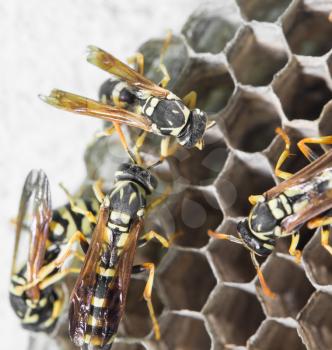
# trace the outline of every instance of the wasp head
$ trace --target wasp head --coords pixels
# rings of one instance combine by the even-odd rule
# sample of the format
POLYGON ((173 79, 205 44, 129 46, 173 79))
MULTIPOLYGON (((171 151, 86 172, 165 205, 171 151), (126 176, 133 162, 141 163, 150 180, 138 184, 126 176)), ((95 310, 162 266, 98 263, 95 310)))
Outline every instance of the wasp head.
POLYGON ((202 138, 206 129, 207 119, 207 114, 199 109, 193 109, 190 113, 187 124, 184 128, 181 133, 178 137, 181 145, 187 148, 191 148, 197 145, 198 148, 201 148, 202 138))
POLYGON ((240 221, 237 226, 237 231, 239 236, 243 243, 243 245, 251 251, 252 251, 256 254, 262 256, 267 256, 271 254, 272 250, 265 247, 263 243, 269 243, 267 244, 273 245, 274 241, 270 240, 266 241, 263 241, 257 238, 251 230, 249 226, 248 221, 249 220, 245 219, 241 221, 240 221))
POLYGON ((153 176, 149 170, 142 167, 136 164, 128 163, 123 163, 119 168, 116 174, 116 181, 124 180, 128 180, 132 181, 137 182, 144 187, 148 194, 149 194, 155 190, 158 184, 157 179, 153 176))

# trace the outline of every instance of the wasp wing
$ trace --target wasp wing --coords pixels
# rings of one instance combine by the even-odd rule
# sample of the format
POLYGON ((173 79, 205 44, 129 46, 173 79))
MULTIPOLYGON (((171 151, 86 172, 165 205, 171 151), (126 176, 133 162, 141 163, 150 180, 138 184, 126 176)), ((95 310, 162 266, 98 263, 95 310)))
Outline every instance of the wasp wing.
POLYGON ((97 47, 93 46, 88 46, 88 52, 87 61, 107 72, 111 74, 116 76, 125 81, 132 86, 141 89, 149 91, 153 95, 157 97, 166 97, 170 93, 169 90, 163 88, 156 84, 133 69, 110 54, 97 47))
MULTIPOLYGON (((15 274, 23 266, 18 266, 17 258, 22 258, 21 254, 25 253, 20 250, 27 248, 22 246, 24 237, 23 231, 27 231, 29 237, 27 263, 27 283, 31 282, 36 279, 39 271, 42 266, 44 261, 48 236, 49 225, 52 218, 51 202, 51 198, 49 182, 45 173, 41 170, 32 170, 28 175, 25 182, 20 200, 18 216, 16 222, 16 232, 14 254, 12 264, 12 274, 15 274)), ((34 299, 39 299, 39 288, 36 286, 27 291, 28 295, 34 299)))
POLYGON ((49 96, 39 96, 43 101, 55 107, 71 112, 83 115, 87 115, 111 122, 125 124, 151 132, 151 121, 147 118, 141 115, 119 108, 110 106, 91 99, 60 90, 54 89, 49 96))
MULTIPOLYGON (((92 297, 93 297, 97 274, 97 266, 100 259, 105 250, 104 236, 106 234, 107 227, 107 223, 109 216, 109 205, 104 202, 100 209, 97 223, 93 232, 92 238, 81 270, 70 297, 69 324, 69 329, 70 337, 77 346, 82 346, 83 344, 86 333, 86 329, 88 324, 89 313, 92 297)), ((112 246, 112 242, 108 243, 112 246)))
POLYGON ((288 188, 306 182, 315 176, 323 170, 329 167, 332 167, 332 149, 327 152, 314 161, 293 175, 293 176, 277 185, 266 192, 265 191, 265 196, 269 199, 274 197, 285 191, 288 188))
POLYGON ((326 192, 311 198, 309 198, 309 203, 304 209, 297 213, 287 217, 286 219, 282 221, 281 225, 284 232, 291 232, 295 230, 302 225, 312 219, 322 214, 332 208, 332 190, 326 192))

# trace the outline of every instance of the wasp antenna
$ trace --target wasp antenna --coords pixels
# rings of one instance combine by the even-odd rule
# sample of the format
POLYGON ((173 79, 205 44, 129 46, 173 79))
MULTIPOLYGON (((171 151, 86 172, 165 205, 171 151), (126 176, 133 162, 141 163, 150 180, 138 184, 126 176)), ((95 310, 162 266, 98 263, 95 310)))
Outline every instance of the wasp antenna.
POLYGON ((250 251, 250 253, 251 259, 255 268, 262 288, 265 295, 273 299, 275 299, 276 298, 276 294, 273 292, 271 290, 268 286, 261 270, 259 264, 253 251, 250 251))
POLYGON ((211 121, 207 124, 206 129, 207 130, 211 128, 215 125, 216 125, 216 122, 215 121, 211 121))
POLYGON ((156 166, 160 165, 163 161, 163 159, 161 159, 159 160, 148 167, 147 170, 149 170, 156 167, 156 166))
POLYGON ((215 232, 217 231, 208 230, 208 234, 209 236, 217 239, 228 240, 238 244, 244 245, 243 244, 242 240, 231 235, 215 232))

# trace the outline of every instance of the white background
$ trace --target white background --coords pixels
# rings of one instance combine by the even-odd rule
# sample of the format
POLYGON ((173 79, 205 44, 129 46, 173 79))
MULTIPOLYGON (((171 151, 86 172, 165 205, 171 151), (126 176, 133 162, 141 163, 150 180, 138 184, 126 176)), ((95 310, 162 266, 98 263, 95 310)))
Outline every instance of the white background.
POLYGON ((9 305, 8 298, 8 281, 14 238, 14 231, 8 221, 16 215, 21 189, 26 175, 31 168, 43 168, 48 175, 52 186, 52 195, 55 206, 65 199, 57 185, 61 180, 72 191, 79 185, 85 174, 82 156, 86 145, 94 133, 100 126, 100 122, 87 118, 81 118, 51 108, 37 98, 38 93, 47 93, 54 87, 60 88, 95 98, 100 84, 107 78, 105 74, 85 61, 85 49, 87 45, 92 44, 102 47, 122 59, 132 55, 140 44, 152 37, 163 37, 169 28, 175 33, 179 32, 186 19, 202 0, 124 0, 120 1, 102 0, 12 0, 0 2, 0 166, 0 328, 0 349, 26 349, 29 334, 22 330, 9 305))

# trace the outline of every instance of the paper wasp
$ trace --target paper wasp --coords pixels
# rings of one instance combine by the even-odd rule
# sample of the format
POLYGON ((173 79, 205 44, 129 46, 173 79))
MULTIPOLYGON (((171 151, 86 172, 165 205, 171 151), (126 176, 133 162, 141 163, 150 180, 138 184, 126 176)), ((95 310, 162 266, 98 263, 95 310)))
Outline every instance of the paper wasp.
POLYGON ((289 253, 300 261, 301 253, 297 248, 300 236, 299 229, 306 224, 309 229, 321 228, 321 245, 332 255, 332 248, 329 244, 329 236, 332 223, 332 149, 319 157, 307 144, 332 144, 332 136, 313 138, 306 138, 299 141, 298 146, 300 150, 311 163, 296 173, 292 174, 281 170, 281 166, 290 154, 290 140, 287 134, 278 127, 276 131, 285 142, 285 149, 282 153, 275 167, 275 175, 286 180, 261 195, 250 196, 249 200, 253 206, 247 218, 238 223, 237 228, 239 238, 221 233, 209 231, 210 236, 220 239, 226 239, 243 245, 249 250, 261 284, 265 294, 273 296, 264 279, 255 255, 268 256, 273 252, 277 239, 292 235, 289 253))
POLYGON ((180 144, 187 148, 197 147, 201 149, 203 145, 202 139, 206 129, 215 123, 207 123, 207 114, 196 108, 196 93, 192 91, 181 99, 165 88, 170 80, 166 67, 162 62, 162 58, 171 38, 167 38, 162 49, 160 68, 164 75, 159 85, 143 76, 144 64, 144 58, 142 54, 136 54, 136 59, 138 67, 138 72, 133 69, 110 54, 94 46, 89 46, 87 60, 103 70, 117 77, 119 80, 108 81, 103 85, 100 92, 101 102, 56 89, 48 96, 40 96, 45 102, 56 107, 80 114, 96 117, 113 123, 117 128, 117 124, 126 124, 164 137, 161 146, 161 158, 167 157, 170 140, 170 136, 174 136, 180 144))
POLYGON ((70 247, 77 238, 79 230, 89 235, 92 229, 91 222, 81 215, 83 213, 96 214, 99 208, 97 200, 80 200, 80 210, 76 210, 72 203, 51 211, 51 196, 48 178, 42 170, 32 170, 27 177, 22 192, 16 224, 16 235, 11 275, 10 296, 11 305, 16 314, 20 319, 23 328, 36 332, 52 332, 55 328, 64 306, 65 298, 65 288, 61 281, 68 273, 79 273, 79 269, 71 267, 60 270, 61 262, 71 255, 83 260, 79 253, 71 250, 70 247))
MULTIPOLYGON (((156 338, 159 339, 160 333, 152 303, 151 296, 154 274, 154 264, 148 263, 133 266, 133 261, 137 245, 141 245, 154 238, 158 239, 163 246, 168 247, 169 243, 165 238, 152 231, 140 237, 144 224, 144 216, 146 209, 146 197, 152 193, 157 187, 157 180, 151 173, 149 169, 133 163, 123 163, 115 175, 115 182, 114 187, 109 194, 104 195, 100 189, 98 193, 98 197, 101 204, 97 222, 87 249, 84 263, 70 298, 69 323, 70 336, 75 345, 79 346, 83 349, 100 349, 107 350, 111 348, 125 307, 127 291, 132 273, 139 273, 148 269, 149 273, 148 280, 143 294, 148 306, 150 316, 152 320, 156 338)), ((152 202, 149 207, 155 206, 152 202)), ((160 198, 155 201, 160 202, 160 198)))

